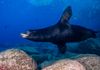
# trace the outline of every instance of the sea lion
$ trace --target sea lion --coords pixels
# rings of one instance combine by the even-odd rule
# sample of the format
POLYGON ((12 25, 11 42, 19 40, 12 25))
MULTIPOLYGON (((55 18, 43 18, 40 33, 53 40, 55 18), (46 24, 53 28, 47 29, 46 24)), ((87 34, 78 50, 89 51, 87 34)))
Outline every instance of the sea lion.
POLYGON ((71 42, 79 42, 85 40, 89 38, 95 38, 96 36, 96 35, 95 31, 92 30, 81 26, 69 24, 69 21, 72 15, 72 10, 70 6, 68 6, 63 13, 60 19, 57 23, 57 24, 51 26, 41 29, 33 30, 29 30, 25 33, 21 33, 21 36, 26 39, 37 42, 50 42, 56 45, 57 45, 57 46, 59 50, 61 54, 62 52, 62 54, 66 52, 67 49, 66 44, 66 43, 71 42))

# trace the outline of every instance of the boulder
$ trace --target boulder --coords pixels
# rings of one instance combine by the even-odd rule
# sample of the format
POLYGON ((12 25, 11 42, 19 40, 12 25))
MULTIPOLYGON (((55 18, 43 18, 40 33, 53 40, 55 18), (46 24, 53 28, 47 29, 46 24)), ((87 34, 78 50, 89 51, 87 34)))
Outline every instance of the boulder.
POLYGON ((26 53, 21 50, 15 49, 9 49, 0 53, 0 70, 35 70, 37 67, 36 62, 33 60, 31 60, 33 59, 26 54, 26 53))
POLYGON ((71 52, 82 54, 95 54, 100 55, 100 38, 96 38, 96 39, 91 38, 91 39, 86 40, 79 43, 75 50, 71 50, 71 52))
POLYGON ((95 55, 91 54, 86 54, 88 55, 82 55, 78 56, 76 60, 78 61, 83 65, 85 65, 83 66, 87 69, 85 70, 100 70, 100 56, 95 55))
MULTIPOLYGON (((84 66, 77 61, 73 60, 66 59, 62 59, 62 60, 55 61, 55 62, 45 67, 45 66, 41 69, 43 70, 86 70, 84 66)), ((44 65, 49 63, 47 62, 46 61, 44 65)))
POLYGON ((48 44, 44 44, 38 43, 39 44, 26 45, 28 44, 23 45, 25 44, 21 45, 20 44, 15 47, 17 48, 24 51, 25 52, 34 59, 35 59, 38 64, 39 64, 47 60, 50 60, 55 58, 57 54, 57 49, 54 45, 50 44, 46 43, 48 44))

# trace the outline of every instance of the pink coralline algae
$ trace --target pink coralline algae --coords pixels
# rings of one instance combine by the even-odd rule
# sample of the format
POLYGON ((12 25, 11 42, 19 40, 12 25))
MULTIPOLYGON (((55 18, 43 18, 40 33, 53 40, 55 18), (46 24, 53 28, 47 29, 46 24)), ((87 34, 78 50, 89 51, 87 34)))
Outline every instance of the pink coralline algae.
POLYGON ((85 55, 80 55, 78 59, 77 57, 77 61, 78 61, 83 65, 85 65, 83 66, 87 69, 85 70, 100 70, 100 56, 92 54, 89 54, 85 55))
POLYGON ((34 60, 33 61, 31 57, 30 57, 24 52, 20 50, 16 49, 10 49, 8 50, 7 50, 3 52, 0 53, 0 70, 36 70, 36 66, 37 66, 34 60))
POLYGON ((69 60, 63 59, 64 60, 60 60, 56 62, 49 66, 43 68, 42 70, 86 70, 84 66, 77 61, 73 60, 69 60))

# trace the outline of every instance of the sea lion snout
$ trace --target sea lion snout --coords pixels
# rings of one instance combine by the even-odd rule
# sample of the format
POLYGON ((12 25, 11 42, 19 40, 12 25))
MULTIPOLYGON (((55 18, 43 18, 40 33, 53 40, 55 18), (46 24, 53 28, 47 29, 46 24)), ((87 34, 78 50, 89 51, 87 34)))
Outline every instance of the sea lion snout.
POLYGON ((27 34, 21 33, 22 38, 27 38, 29 36, 27 34))
POLYGON ((25 38, 29 38, 28 37, 31 33, 32 32, 28 31, 25 33, 21 33, 21 35, 20 33, 21 37, 25 38))

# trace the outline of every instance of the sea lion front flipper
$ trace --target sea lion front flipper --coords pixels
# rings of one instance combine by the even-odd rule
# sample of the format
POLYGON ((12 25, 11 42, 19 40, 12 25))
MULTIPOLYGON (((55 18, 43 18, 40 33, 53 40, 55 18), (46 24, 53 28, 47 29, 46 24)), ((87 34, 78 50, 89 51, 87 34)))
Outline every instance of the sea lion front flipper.
POLYGON ((57 47, 59 51, 59 53, 63 54, 66 53, 67 47, 65 43, 63 44, 57 44, 57 47))
POLYGON ((64 23, 68 22, 72 15, 72 11, 71 6, 68 6, 64 11, 60 19, 61 24, 62 23, 64 23))

